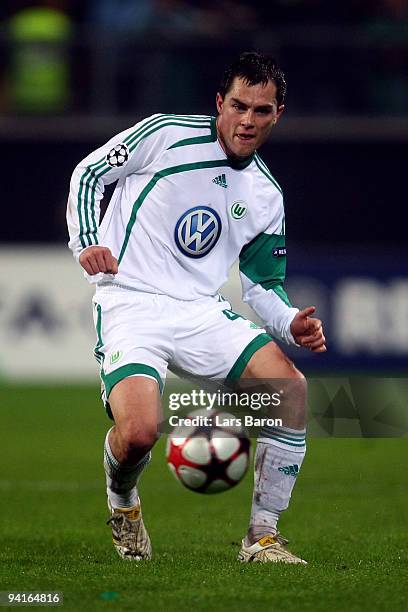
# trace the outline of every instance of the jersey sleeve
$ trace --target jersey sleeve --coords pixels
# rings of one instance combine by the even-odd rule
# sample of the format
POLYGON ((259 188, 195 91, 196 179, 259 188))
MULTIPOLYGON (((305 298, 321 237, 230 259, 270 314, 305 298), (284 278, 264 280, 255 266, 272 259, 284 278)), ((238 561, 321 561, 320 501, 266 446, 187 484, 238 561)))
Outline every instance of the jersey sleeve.
POLYGON ((67 209, 67 222, 70 239, 68 244, 76 259, 85 248, 99 244, 98 232, 100 213, 100 205, 104 192, 105 186, 123 178, 127 175, 141 171, 149 165, 169 144, 166 131, 160 129, 165 122, 161 115, 153 115, 110 139, 106 144, 94 151, 79 163, 72 174, 67 209))
POLYGON ((243 300, 250 305, 263 322, 268 332, 272 335, 288 344, 297 345, 290 331, 290 325, 298 310, 292 306, 284 288, 284 283, 286 272, 286 252, 283 204, 275 218, 264 232, 255 237, 252 241, 244 246, 240 254, 239 265, 243 296, 243 300))

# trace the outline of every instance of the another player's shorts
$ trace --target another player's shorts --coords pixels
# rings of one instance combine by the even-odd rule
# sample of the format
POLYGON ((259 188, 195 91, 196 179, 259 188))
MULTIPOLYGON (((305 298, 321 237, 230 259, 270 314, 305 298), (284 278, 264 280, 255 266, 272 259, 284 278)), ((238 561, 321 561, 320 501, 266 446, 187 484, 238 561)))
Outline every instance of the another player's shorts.
POLYGON ((145 376, 155 379, 162 392, 168 368, 185 377, 215 379, 222 381, 239 379, 246 366, 254 353, 272 340, 265 330, 231 310, 230 304, 222 296, 208 297, 192 301, 181 301, 165 295, 148 294, 113 286, 99 287, 93 299, 94 316, 97 338, 94 354, 101 367, 101 377, 105 404, 114 385, 129 376, 145 376))

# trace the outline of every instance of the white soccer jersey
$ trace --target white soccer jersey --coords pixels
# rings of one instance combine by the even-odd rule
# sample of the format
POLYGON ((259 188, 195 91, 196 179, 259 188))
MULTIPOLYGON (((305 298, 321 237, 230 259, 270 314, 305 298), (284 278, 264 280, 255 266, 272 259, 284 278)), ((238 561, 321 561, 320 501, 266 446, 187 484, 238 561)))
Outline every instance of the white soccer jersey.
POLYGON ((226 156, 217 139, 215 118, 207 116, 153 115, 111 139, 108 143, 92 153, 77 166, 72 176, 67 215, 70 237, 69 245, 76 258, 87 246, 100 245, 109 247, 119 263, 119 273, 114 277, 105 273, 88 277, 89 281, 101 285, 110 283, 144 292, 164 294, 181 300, 195 300, 205 296, 214 296, 227 279, 230 267, 239 258, 244 300, 252 306, 273 335, 289 343, 294 343, 289 327, 297 310, 291 307, 282 285, 285 274, 286 256, 282 191, 257 153, 244 164, 234 165, 226 156), (106 184, 118 181, 103 220, 99 226, 100 203, 106 184))

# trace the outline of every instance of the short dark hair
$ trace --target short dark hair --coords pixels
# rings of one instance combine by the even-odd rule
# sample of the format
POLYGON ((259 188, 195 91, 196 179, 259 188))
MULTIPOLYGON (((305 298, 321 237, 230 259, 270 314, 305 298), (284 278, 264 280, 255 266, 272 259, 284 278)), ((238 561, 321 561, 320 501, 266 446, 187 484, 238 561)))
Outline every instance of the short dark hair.
POLYGON ((277 99, 278 107, 284 102, 286 91, 286 83, 284 74, 273 58, 265 54, 254 51, 240 53, 238 58, 227 67, 222 78, 219 89, 220 93, 223 99, 230 89, 235 78, 236 77, 242 78, 248 85, 252 86, 261 83, 266 86, 269 80, 275 83, 277 90, 277 99))

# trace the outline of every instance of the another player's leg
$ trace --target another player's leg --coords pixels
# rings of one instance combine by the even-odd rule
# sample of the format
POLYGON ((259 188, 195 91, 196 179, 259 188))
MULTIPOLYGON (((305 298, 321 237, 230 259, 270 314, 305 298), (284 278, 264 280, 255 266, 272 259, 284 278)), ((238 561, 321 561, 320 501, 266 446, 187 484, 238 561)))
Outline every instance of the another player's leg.
POLYGON ((279 408, 273 416, 281 416, 284 426, 274 427, 264 427, 259 435, 255 458, 255 480, 249 530, 242 544, 238 559, 244 562, 268 562, 307 563, 286 549, 287 541, 278 532, 277 525, 281 512, 288 507, 294 485, 305 455, 306 448, 305 438, 306 382, 303 376, 275 343, 271 342, 257 351, 252 357, 241 378, 256 380, 261 379, 264 384, 273 379, 279 379, 279 388, 283 391, 279 408))
POLYGON ((150 559, 152 552, 150 539, 143 521, 137 484, 141 474, 150 461, 150 451, 158 437, 158 422, 160 411, 160 394, 156 381, 143 376, 137 376, 124 379, 115 385, 109 397, 109 402, 116 425, 110 429, 105 439, 104 454, 104 466, 106 474, 108 501, 111 517, 109 521, 111 525, 114 545, 118 553, 123 559, 132 560, 150 559))

